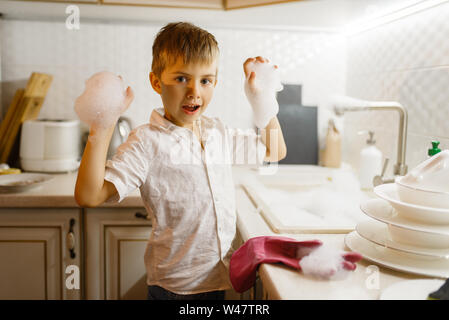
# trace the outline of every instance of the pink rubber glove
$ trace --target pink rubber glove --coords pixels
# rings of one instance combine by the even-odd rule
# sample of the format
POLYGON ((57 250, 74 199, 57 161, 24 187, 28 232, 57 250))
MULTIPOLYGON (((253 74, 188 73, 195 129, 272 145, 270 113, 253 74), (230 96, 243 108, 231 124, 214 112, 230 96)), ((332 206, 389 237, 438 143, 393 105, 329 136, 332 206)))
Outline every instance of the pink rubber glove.
MULTIPOLYGON (((322 245, 321 240, 299 241, 287 237, 275 236, 262 236, 249 239, 237 250, 232 254, 230 262, 230 280, 235 291, 240 293, 245 291, 252 287, 255 281, 258 266, 262 263, 282 263, 293 268, 301 270, 300 262, 302 258, 309 255, 322 245)), ((348 252, 341 255, 343 261, 341 266, 346 270, 356 270, 355 262, 359 261, 363 257, 359 254, 354 252, 348 252)), ((326 276, 332 276, 334 273, 333 268, 327 268, 321 272, 326 276)))

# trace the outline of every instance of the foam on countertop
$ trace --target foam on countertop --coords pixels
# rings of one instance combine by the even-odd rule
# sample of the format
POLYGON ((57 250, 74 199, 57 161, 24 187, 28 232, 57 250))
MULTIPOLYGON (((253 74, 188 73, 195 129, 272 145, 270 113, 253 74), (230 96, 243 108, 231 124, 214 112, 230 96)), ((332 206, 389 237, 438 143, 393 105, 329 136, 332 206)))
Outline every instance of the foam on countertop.
POLYGON ((344 259, 342 255, 342 250, 336 249, 329 245, 322 245, 300 260, 299 264, 304 274, 305 275, 324 280, 328 279, 331 280, 344 280, 351 272, 343 267, 344 259))

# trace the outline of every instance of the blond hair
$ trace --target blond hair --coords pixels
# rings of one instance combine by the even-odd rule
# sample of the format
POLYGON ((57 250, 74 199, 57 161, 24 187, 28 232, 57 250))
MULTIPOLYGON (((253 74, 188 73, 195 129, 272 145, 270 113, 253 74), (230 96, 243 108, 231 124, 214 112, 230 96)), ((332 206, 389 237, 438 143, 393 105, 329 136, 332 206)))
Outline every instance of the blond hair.
POLYGON ((195 63, 204 63, 209 64, 219 57, 219 52, 218 44, 214 36, 205 30, 198 27, 190 23, 184 22, 177 22, 168 24, 159 31, 154 41, 152 49, 153 53, 152 70, 159 78, 163 71, 168 65, 176 63, 176 60, 181 57, 183 60, 184 64, 195 63))

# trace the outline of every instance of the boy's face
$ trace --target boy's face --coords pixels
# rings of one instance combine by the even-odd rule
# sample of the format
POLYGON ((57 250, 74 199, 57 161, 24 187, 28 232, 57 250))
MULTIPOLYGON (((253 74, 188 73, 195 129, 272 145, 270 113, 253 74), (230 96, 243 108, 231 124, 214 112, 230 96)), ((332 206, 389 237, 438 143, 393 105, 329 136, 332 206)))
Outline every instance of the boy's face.
POLYGON ((184 64, 182 58, 178 58, 175 64, 170 65, 164 70, 159 79, 152 71, 150 74, 150 79, 153 89, 160 94, 162 99, 165 111, 165 117, 176 125, 184 127, 191 128, 194 121, 197 120, 206 109, 213 95, 213 92, 217 82, 216 76, 217 70, 217 60, 210 64, 184 64))

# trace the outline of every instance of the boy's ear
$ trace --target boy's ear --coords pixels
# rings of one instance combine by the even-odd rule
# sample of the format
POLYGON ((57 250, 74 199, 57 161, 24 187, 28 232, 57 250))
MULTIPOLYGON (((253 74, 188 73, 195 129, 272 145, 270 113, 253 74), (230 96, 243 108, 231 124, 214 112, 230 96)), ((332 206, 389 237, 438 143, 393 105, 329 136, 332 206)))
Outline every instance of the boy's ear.
POLYGON ((150 72, 149 76, 150 82, 154 90, 159 94, 162 92, 160 79, 152 72, 150 72))

